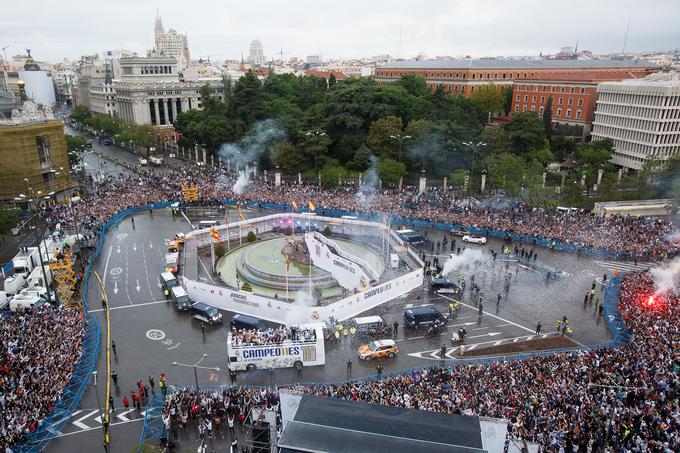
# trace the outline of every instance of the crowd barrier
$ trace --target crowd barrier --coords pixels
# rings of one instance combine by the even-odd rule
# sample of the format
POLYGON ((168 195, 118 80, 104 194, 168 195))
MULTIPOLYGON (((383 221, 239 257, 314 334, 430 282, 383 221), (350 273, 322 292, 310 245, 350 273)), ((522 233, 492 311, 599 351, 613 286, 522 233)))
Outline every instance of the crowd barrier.
MULTIPOLYGON (((83 341, 83 348, 82 355, 71 378, 62 393, 55 407, 45 418, 37 429, 25 437, 23 441, 15 446, 13 453, 37 453, 45 450, 50 441, 58 435, 73 413, 78 406, 89 384, 92 373, 96 368, 98 355, 100 348, 100 326, 98 320, 93 316, 88 316, 85 337, 83 341)), ((103 250, 105 234, 113 226, 129 215, 154 208, 170 207, 170 202, 150 203, 144 206, 131 208, 118 212, 102 225, 101 230, 97 232, 98 242, 94 252, 90 256, 89 263, 84 274, 82 297, 83 310, 88 314, 89 306, 87 297, 93 264, 103 250)))

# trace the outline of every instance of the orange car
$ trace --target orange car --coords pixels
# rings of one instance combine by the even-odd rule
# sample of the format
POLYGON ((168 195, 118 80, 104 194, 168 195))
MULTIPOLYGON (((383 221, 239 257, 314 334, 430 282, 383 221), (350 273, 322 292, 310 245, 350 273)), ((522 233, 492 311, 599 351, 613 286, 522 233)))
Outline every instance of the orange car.
POLYGON ((388 357, 389 358, 395 357, 398 351, 395 341, 387 339, 389 340, 378 340, 362 346, 358 349, 359 359, 369 361, 373 359, 388 357))

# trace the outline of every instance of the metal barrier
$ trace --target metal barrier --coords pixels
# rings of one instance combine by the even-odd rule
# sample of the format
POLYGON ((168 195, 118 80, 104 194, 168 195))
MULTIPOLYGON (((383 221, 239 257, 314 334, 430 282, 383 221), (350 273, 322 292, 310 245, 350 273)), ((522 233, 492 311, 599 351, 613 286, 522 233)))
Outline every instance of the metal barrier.
POLYGON ((138 449, 138 453, 141 453, 141 446, 145 444, 150 445, 159 445, 162 438, 165 438, 168 434, 162 419, 162 413, 164 402, 164 396, 159 392, 150 398, 144 412, 145 415, 143 428, 140 436, 140 440, 138 449))

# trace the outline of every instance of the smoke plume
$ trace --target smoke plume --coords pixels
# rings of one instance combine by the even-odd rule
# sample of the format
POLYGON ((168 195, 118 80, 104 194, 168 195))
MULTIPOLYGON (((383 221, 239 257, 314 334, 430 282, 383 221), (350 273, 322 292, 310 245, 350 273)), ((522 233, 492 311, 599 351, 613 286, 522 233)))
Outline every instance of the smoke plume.
POLYGON ((245 171, 239 171, 239 175, 232 188, 232 193, 239 195, 243 194, 249 182, 248 176, 245 171))
POLYGON ((358 192, 355 195, 355 200, 361 211, 368 211, 372 204, 372 201, 375 196, 375 193, 379 186, 378 165, 378 157, 371 155, 370 158, 370 166, 366 173, 358 192))
POLYGON ((679 256, 672 260, 658 265, 650 270, 655 286, 655 290, 657 294, 668 293, 677 293, 680 289, 680 256, 679 256))
POLYGON ((481 249, 466 248, 460 255, 451 255, 444 265, 443 274, 448 275, 457 270, 459 271, 468 269, 472 267, 480 267, 485 261, 489 261, 490 259, 489 255, 484 253, 481 249))

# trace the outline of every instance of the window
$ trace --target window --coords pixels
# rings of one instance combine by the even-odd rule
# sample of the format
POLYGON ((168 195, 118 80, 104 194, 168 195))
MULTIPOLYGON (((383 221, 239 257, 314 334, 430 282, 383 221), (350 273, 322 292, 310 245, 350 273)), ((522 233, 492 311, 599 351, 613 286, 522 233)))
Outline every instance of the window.
POLYGON ((476 74, 474 72, 472 75, 472 79, 475 79, 476 78, 476 74))
POLYGON ((535 103, 537 99, 537 96, 532 96, 532 102, 533 102, 535 103))
POLYGON ((579 107, 583 106, 583 99, 579 99, 577 103, 577 104, 579 107))
POLYGON ((51 166, 50 144, 49 137, 50 136, 44 135, 36 137, 36 145, 40 163, 42 167, 51 166))
POLYGON ((525 104, 522 109, 523 112, 526 112, 527 111, 527 107, 525 104))
POLYGON ((47 172, 42 174, 43 182, 44 184, 49 186, 50 185, 54 182, 54 176, 51 172, 47 172))
POLYGON ((541 96, 540 103, 541 101, 541 104, 545 103, 545 96, 541 96))
POLYGON ((543 115, 544 111, 544 107, 540 107, 539 110, 539 115, 543 115))
POLYGON ((515 108, 515 112, 519 112, 519 105, 516 105, 515 108))
POLYGON ((516 96, 516 101, 519 102, 521 98, 521 96, 519 95, 516 96))
POLYGON ((562 115, 562 110, 563 109, 559 108, 557 110, 557 117, 561 117, 562 115))
POLYGON ((528 95, 525 95, 524 98, 524 102, 528 102, 528 95))
POLYGON ((572 118, 571 117, 572 110, 570 109, 569 108, 566 112, 566 118, 568 119, 572 118))
POLYGON ((563 98, 561 97, 559 98, 558 99, 558 105, 563 105, 563 98))
POLYGON ((583 94, 585 93, 585 88, 581 87, 580 89, 580 93, 583 94))
POLYGON ((567 104, 568 106, 572 106, 573 104, 573 98, 569 98, 567 104))
POLYGON ((530 110, 533 112, 535 111, 535 107, 536 106, 532 105, 530 110))
POLYGON ((576 119, 581 119, 581 110, 577 110, 576 113, 576 119))

